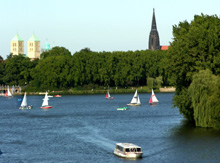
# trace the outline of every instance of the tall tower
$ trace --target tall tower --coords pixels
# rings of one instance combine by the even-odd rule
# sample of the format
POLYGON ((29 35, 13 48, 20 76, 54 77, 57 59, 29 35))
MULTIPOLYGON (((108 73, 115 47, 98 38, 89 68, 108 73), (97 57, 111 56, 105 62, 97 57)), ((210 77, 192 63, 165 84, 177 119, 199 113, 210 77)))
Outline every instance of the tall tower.
POLYGON ((157 30, 156 21, 155 15, 155 11, 153 8, 153 12, 152 25, 149 37, 149 50, 159 50, 160 48, 160 44, 159 35, 157 30))
POLYGON ((45 45, 44 46, 44 51, 49 51, 50 49, 50 44, 46 41, 45 45))
POLYGON ((32 60, 38 58, 40 58, 40 40, 33 34, 29 40, 28 41, 28 51, 27 56, 32 60))
POLYGON ((21 38, 17 33, 15 36, 11 41, 11 51, 12 55, 24 54, 24 42, 22 38, 21 40, 21 38))

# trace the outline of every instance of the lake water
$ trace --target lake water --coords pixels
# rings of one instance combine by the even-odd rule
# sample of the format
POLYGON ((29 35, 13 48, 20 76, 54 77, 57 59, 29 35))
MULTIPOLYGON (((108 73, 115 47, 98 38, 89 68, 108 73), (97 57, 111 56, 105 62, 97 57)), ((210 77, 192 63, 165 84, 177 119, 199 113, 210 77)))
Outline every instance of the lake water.
POLYGON ((18 100, 22 96, 15 96, 11 98, 0 97, 0 148, 3 153, 0 157, 0 162, 7 163, 34 163, 77 162, 136 162, 140 163, 153 162, 214 162, 220 162, 220 133, 211 129, 197 128, 190 125, 179 113, 177 108, 172 109, 172 99, 173 93, 155 93, 160 102, 157 106, 150 106, 148 102, 151 94, 140 94, 140 99, 143 106, 135 107, 129 107, 130 109, 126 111, 116 111, 117 107, 124 106, 131 101, 133 94, 126 94, 114 95, 114 100, 106 100, 104 95, 75 95, 63 96, 60 98, 51 98, 48 103, 54 107, 46 111, 40 108, 43 96, 27 96, 28 100, 28 104, 35 107, 31 110, 18 110, 19 104, 18 100), (114 155, 113 151, 117 142, 126 142, 133 143, 142 147, 143 153, 143 158, 138 160, 128 160, 120 158, 114 155))

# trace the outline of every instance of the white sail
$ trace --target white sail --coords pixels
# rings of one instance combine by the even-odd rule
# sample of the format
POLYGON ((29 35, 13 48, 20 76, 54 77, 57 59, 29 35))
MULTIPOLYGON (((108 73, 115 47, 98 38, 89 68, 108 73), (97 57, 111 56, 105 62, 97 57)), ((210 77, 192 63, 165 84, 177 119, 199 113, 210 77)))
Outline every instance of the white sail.
POLYGON ((48 100, 47 91, 43 100, 42 106, 48 106, 48 100))
POLYGON ((138 97, 137 90, 136 91, 130 103, 132 104, 136 104, 138 100, 137 97, 138 97))
POLYGON ((7 91, 7 96, 12 96, 12 95, 9 89, 9 85, 7 91))
POLYGON ((108 90, 107 98, 110 98, 111 97, 109 92, 108 90))
POLYGON ((137 89, 130 103, 126 105, 135 105, 136 106, 141 105, 140 99, 138 94, 137 91, 137 89))
POLYGON ((141 105, 140 99, 138 95, 137 100, 137 105, 141 105))
POLYGON ((152 91, 152 102, 159 102, 154 93, 153 88, 152 91))
POLYGON ((21 107, 23 107, 27 106, 27 101, 26 92, 25 92, 21 105, 21 107))

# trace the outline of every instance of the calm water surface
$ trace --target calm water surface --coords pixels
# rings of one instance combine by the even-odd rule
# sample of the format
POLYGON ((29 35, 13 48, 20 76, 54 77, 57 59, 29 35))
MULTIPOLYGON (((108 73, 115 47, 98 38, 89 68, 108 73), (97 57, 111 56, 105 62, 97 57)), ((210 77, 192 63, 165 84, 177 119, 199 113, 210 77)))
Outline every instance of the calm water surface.
POLYGON ((31 110, 18 110, 19 104, 18 100, 22 96, 15 96, 11 98, 0 97, 0 148, 3 153, 0 157, 0 162, 7 163, 26 163, 41 162, 45 163, 64 162, 136 162, 140 163, 145 162, 216 162, 220 162, 220 133, 211 129, 195 128, 187 123, 176 108, 172 109, 172 99, 173 93, 157 93, 160 104, 152 107, 148 103, 151 94, 139 94, 143 106, 137 107, 131 107, 126 111, 116 111, 117 107, 124 106, 131 101, 133 94, 115 95, 113 100, 106 100, 104 95, 63 96, 60 98, 50 98, 49 103, 54 107, 47 111, 40 109, 43 96, 27 96, 29 104, 35 107, 31 110), (143 153, 143 158, 138 160, 126 160, 113 155, 114 146, 118 142, 127 142, 136 144, 142 147, 143 153))

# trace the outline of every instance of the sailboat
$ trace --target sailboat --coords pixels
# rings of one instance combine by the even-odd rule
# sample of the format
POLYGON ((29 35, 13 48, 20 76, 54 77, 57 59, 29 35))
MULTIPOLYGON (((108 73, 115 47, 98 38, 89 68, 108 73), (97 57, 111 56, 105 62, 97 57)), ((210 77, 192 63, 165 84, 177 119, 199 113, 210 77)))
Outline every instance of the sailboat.
POLYGON ((109 91, 107 91, 106 95, 106 99, 113 99, 113 97, 111 97, 109 91))
POLYGON ((154 104, 158 104, 158 102, 159 102, 154 93, 153 89, 152 88, 152 93, 151 97, 149 101, 149 104, 154 105, 154 104))
POLYGON ((9 85, 7 91, 5 94, 6 97, 12 97, 12 95, 9 89, 9 85))
POLYGON ((136 106, 140 106, 141 104, 139 96, 137 92, 137 89, 130 103, 126 105, 136 106))
POLYGON ((48 93, 46 91, 45 96, 43 100, 43 102, 41 108, 44 109, 48 109, 53 107, 51 106, 49 106, 48 102, 49 98, 48 97, 48 93))
POLYGON ((32 105, 28 106, 27 103, 27 101, 26 92, 25 92, 21 105, 19 108, 20 109, 32 109, 32 105))

